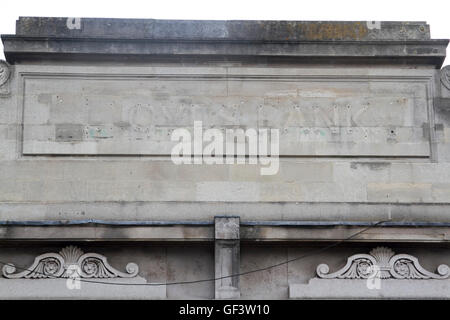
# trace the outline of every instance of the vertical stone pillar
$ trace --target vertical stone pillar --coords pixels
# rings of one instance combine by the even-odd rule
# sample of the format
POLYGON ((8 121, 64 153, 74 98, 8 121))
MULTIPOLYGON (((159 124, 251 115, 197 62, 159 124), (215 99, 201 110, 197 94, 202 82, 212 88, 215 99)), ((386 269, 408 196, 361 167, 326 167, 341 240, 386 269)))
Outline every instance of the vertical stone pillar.
POLYGON ((239 217, 221 216, 217 216, 215 219, 215 278, 226 277, 227 278, 220 279, 215 281, 215 299, 240 299, 239 276, 232 277, 227 277, 228 276, 240 273, 240 240, 239 229, 240 221, 239 217))

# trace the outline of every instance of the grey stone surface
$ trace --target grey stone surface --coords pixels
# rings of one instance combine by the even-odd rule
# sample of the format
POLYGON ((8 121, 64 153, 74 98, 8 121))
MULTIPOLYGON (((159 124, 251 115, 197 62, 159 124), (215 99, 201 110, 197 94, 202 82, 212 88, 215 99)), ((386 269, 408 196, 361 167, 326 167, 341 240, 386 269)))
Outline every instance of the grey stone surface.
MULTIPOLYGON (((154 201, 94 201, 83 201, 79 203, 73 200, 59 200, 55 202, 37 203, 33 201, 25 201, 21 200, 13 201, 4 200, 1 205, 1 214, 3 221, 66 221, 91 219, 121 221, 162 221, 168 223, 182 224, 183 221, 207 221, 212 224, 215 215, 223 215, 240 216, 242 221, 315 221, 319 223, 328 221, 357 222, 365 222, 388 221, 409 223, 416 222, 449 223, 450 219, 449 215, 450 207, 448 203, 399 203, 377 202, 342 202, 302 201, 272 201, 268 202, 216 201, 212 202, 208 201, 164 201, 160 198, 154 201)), ((6 188, 2 189, 6 195, 12 196, 14 192, 24 192, 19 187, 12 190, 6 188)))
POLYGON ((126 58, 126 60, 163 59, 178 57, 197 59, 194 55, 228 61, 223 56, 239 57, 260 57, 261 62, 270 57, 278 57, 285 61, 289 56, 304 63, 337 63, 358 60, 362 62, 392 62, 391 57, 397 57, 396 62, 442 65, 445 55, 445 50, 448 40, 430 40, 429 27, 425 22, 323 21, 193 21, 173 20, 111 19, 67 18, 21 17, 17 22, 17 35, 2 35, 6 58, 11 62, 24 60, 49 59, 72 59, 76 56, 81 60, 87 58, 82 55, 91 54, 90 59, 105 60, 114 60, 126 58), (98 40, 93 43, 90 38, 98 40))
POLYGON ((213 279, 215 274, 214 251, 213 245, 203 246, 190 246, 186 244, 183 246, 170 246, 166 249, 167 257, 166 281, 171 283, 178 282, 194 282, 185 284, 167 286, 167 299, 185 299, 189 296, 189 299, 214 299, 215 286, 213 281, 201 281, 197 283, 194 281, 209 279, 213 279))
MULTIPOLYGON (((241 278, 241 298, 254 300, 263 299, 284 299, 288 298, 288 276, 289 264, 283 264, 279 266, 258 272, 244 274, 241 278)), ((288 260, 288 247, 284 246, 277 246, 272 244, 261 246, 242 245, 241 252, 241 272, 245 273, 250 271, 259 269, 280 263, 288 260)))
POLYGON ((381 289, 368 289, 365 280, 335 279, 321 279, 313 278, 306 284, 293 284, 289 286, 289 297, 293 299, 450 299, 450 280, 399 280, 382 280, 381 289))
POLYGON ((239 217, 217 217, 216 215, 215 220, 215 299, 236 299, 240 298, 240 276, 232 276, 240 273, 240 224, 239 217))
POLYGON ((198 39, 202 40, 215 39, 246 40, 370 40, 378 39, 395 40, 409 40, 430 39, 429 25, 425 22, 353 21, 247 21, 232 20, 226 21, 217 20, 213 21, 203 20, 166 20, 144 19, 79 18, 79 23, 74 23, 71 18, 21 17, 16 21, 16 34, 22 36, 70 37, 117 38, 157 39, 198 39), (67 25, 74 24, 73 29, 67 25))
MULTIPOLYGON (((116 225, 86 224, 59 225, 33 226, 22 226, 18 225, 0 226, 0 239, 21 241, 25 240, 44 241, 50 238, 56 238, 60 240, 71 241, 85 240, 94 241, 104 241, 165 242, 179 242, 194 243, 199 242, 208 243, 214 241, 214 227, 206 221, 200 224, 182 225, 172 222, 147 224, 139 226, 120 225, 118 220, 116 225)), ((300 221, 258 221, 253 224, 244 223, 240 228, 241 240, 262 242, 287 241, 298 243, 313 241, 336 241, 347 238, 365 229, 370 225, 346 224, 339 225, 339 221, 329 225, 320 224, 316 221, 305 221, 303 225, 300 221)), ((353 238, 350 242, 406 243, 410 242, 431 243, 448 243, 450 239, 449 223, 445 225, 416 225, 376 227, 353 238)))
MULTIPOLYGON (((54 252, 52 243, 85 245, 105 256, 121 271, 130 260, 140 265, 139 283, 186 283, 158 287, 130 286, 126 292, 128 298, 254 299, 321 298, 448 298, 448 281, 388 279, 382 293, 367 292, 358 281, 324 282, 314 279, 316 266, 326 260, 332 270, 342 267, 344 257, 381 245, 408 247, 406 252, 421 258, 424 268, 431 270, 437 265, 449 264, 450 184, 450 96, 448 66, 440 70, 448 41, 431 39, 426 22, 165 21, 161 20, 45 18, 23 17, 18 19, 16 35, 2 35, 7 62, 0 63, 0 260, 27 266, 41 253, 54 252), (196 119, 213 128, 277 128, 281 130, 279 173, 261 177, 259 165, 174 165, 170 158, 170 133, 177 128, 191 128, 196 119), (287 263, 282 261, 302 256, 330 242, 344 239, 364 230, 339 248, 287 263), (279 267, 236 277, 227 276, 281 263, 279 267), (365 231, 369 225, 380 220, 388 223, 365 231)), ((90 283, 89 290, 75 294, 63 290, 59 283, 25 279, 0 279, 1 298, 123 298, 125 293, 114 287, 110 292, 90 283)))
MULTIPOLYGON (((70 281, 66 278, 60 279, 6 278, 4 274, 0 276, 1 287, 0 292, 1 299, 83 299, 167 299, 165 283, 166 279, 166 248, 146 247, 135 247, 115 245, 102 245, 91 247, 84 243, 81 248, 85 252, 93 252, 107 257, 107 263, 124 271, 131 258, 135 260, 139 268, 139 275, 126 278, 80 278, 79 289, 74 281, 70 281), (97 281, 102 283, 93 283, 97 281), (113 285, 117 283, 122 285, 113 285)), ((0 252, 0 261, 15 265, 16 269, 15 273, 27 273, 27 270, 31 270, 36 257, 49 256, 48 252, 58 252, 62 247, 58 244, 54 245, 46 242, 41 242, 35 245, 29 243, 13 244, 3 243, 0 252)), ((70 259, 74 255, 65 255, 65 265, 75 262, 70 259)), ((45 269, 36 268, 38 275, 45 269)))
POLYGON ((90 283, 83 281, 80 284, 80 289, 68 289, 66 285, 67 279, 40 279, 36 280, 24 279, 0 279, 0 299, 5 300, 24 300, 28 299, 37 300, 60 299, 89 300, 93 299, 98 300, 127 300, 131 299, 136 300, 157 300, 166 298, 166 285, 145 286, 141 284, 146 283, 145 279, 138 278, 132 280, 128 279, 106 280, 101 282, 112 283, 125 283, 132 284, 127 286, 106 284, 90 283))
POLYGON ((3 61, 0 61, 0 97, 5 97, 10 93, 9 88, 9 80, 11 76, 11 66, 7 63, 3 61))
POLYGON ((240 240, 240 219, 241 218, 237 217, 215 216, 215 239, 224 240, 240 240))
POLYGON ((84 68, 57 68, 50 74, 51 68, 21 68, 19 72, 27 73, 24 79, 24 121, 23 154, 82 155, 169 155, 177 142, 171 141, 171 132, 178 128, 192 128, 194 121, 202 121, 205 128, 212 126, 222 130, 231 126, 243 128, 276 128, 280 130, 280 156, 370 156, 427 157, 430 153, 430 134, 427 130, 429 103, 427 96, 433 74, 431 70, 410 70, 396 69, 386 70, 338 68, 333 69, 273 68, 237 68, 184 68, 178 67, 120 68, 97 67, 95 71, 84 68))
POLYGON ((81 62, 85 61, 89 54, 89 61, 95 61, 99 63, 112 62, 166 62, 189 63, 195 62, 210 63, 217 62, 239 64, 271 64, 288 63, 308 65, 312 64, 335 65, 361 64, 382 65, 392 64, 409 65, 432 65, 438 69, 445 59, 445 49, 449 40, 423 40, 418 43, 414 41, 397 41, 382 40, 377 43, 370 42, 364 43, 342 41, 285 43, 257 43, 251 46, 244 42, 221 43, 193 42, 168 41, 112 40, 108 42, 98 42, 94 44, 86 39, 66 39, 58 40, 50 38, 27 38, 26 43, 37 51, 31 54, 24 45, 24 40, 16 36, 2 35, 6 58, 10 63, 23 62, 31 62, 51 60, 70 61, 75 57, 81 62), (130 48, 134 49, 130 55, 130 48), (317 52, 321 53, 315 56, 317 52))
MULTIPOLYGON (((345 264, 345 258, 353 254, 369 251, 378 244, 365 244, 341 245, 330 250, 322 251, 323 244, 319 243, 313 244, 281 245, 272 243, 267 245, 246 243, 241 249, 241 272, 250 271, 307 255, 307 257, 265 271, 247 274, 240 279, 241 299, 289 299, 289 288, 302 284, 301 291, 310 292, 309 298, 336 298, 339 292, 335 287, 342 284, 346 294, 350 292, 350 288, 346 287, 346 280, 339 279, 342 283, 329 284, 328 296, 319 296, 325 291, 315 290, 316 282, 312 281, 308 287, 309 280, 315 277, 315 271, 318 264, 327 262, 332 270, 337 270, 345 264), (311 254, 320 249, 320 254, 311 254)), ((209 279, 214 277, 214 254, 212 246, 187 245, 180 242, 167 245, 151 243, 133 245, 115 242, 92 247, 93 243, 82 245, 85 252, 100 252, 108 257, 108 262, 122 270, 131 259, 140 267, 139 280, 135 283, 160 283, 209 279)), ((23 243, 19 245, 3 242, 0 252, 0 261, 12 262, 18 266, 27 266, 32 262, 36 255, 51 251, 55 251, 55 247, 44 248, 52 244, 41 242, 37 244, 23 243)), ((438 265, 450 262, 448 248, 409 242, 396 249, 397 252, 406 252, 418 257, 424 268, 434 270, 438 265)), ((55 280, 54 284, 44 281, 39 284, 39 280, 25 279, 21 280, 1 278, 3 291, 13 287, 17 289, 15 297, 32 298, 23 291, 30 285, 30 292, 49 285, 58 289, 48 295, 49 298, 59 295, 65 299, 76 298, 77 293, 66 288, 64 280, 55 280)), ((195 284, 167 285, 166 290, 167 299, 215 299, 214 282, 204 282, 195 284)), ((422 285, 429 289, 434 286, 438 286, 435 295, 428 295, 425 289, 423 297, 443 297, 448 280, 439 280, 440 282, 419 279, 407 286, 402 284, 402 280, 387 283, 390 288, 396 287, 398 290, 411 288, 416 290, 416 295, 408 291, 397 297, 417 297, 420 291, 418 286, 422 285)), ((92 296, 83 289, 84 282, 80 285, 85 296, 80 294, 77 298, 96 298, 109 297, 116 299, 125 297, 110 285, 90 286, 92 296), (111 295, 105 293, 101 296, 104 286, 111 290, 111 295)), ((157 298, 158 293, 163 295, 163 288, 151 289, 147 287, 135 290, 137 286, 124 290, 130 298, 142 299, 157 298)), ((362 293, 358 298, 364 298, 365 281, 363 279, 359 285, 356 281, 355 294, 362 293)), ((46 295, 36 295, 32 296, 40 299, 46 295)), ((44 288, 42 292, 50 293, 44 288)), ((383 297, 379 295, 372 298, 383 297)), ((128 283, 134 283, 128 279, 128 283)))

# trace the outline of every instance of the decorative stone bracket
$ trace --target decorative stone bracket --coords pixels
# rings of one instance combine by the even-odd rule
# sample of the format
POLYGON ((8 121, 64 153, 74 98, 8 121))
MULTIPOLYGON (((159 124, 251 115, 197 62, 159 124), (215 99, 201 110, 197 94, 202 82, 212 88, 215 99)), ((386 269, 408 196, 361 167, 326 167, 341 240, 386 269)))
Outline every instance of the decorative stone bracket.
POLYGON ((319 278, 334 279, 367 279, 375 276, 384 279, 392 278, 397 279, 447 279, 450 275, 450 268, 446 265, 440 265, 437 269, 437 274, 425 270, 419 263, 417 258, 407 254, 395 254, 391 249, 384 247, 377 247, 368 254, 357 254, 349 257, 345 266, 339 270, 330 274, 328 265, 322 263, 317 267, 316 271, 319 278), (373 270, 377 270, 375 275, 373 270))
POLYGON ((105 256, 95 253, 85 253, 74 245, 63 248, 59 253, 48 253, 37 256, 31 266, 16 273, 16 267, 12 264, 8 264, 3 267, 3 278, 0 278, 0 299, 103 299, 167 299, 166 285, 158 283, 148 283, 145 278, 138 276, 139 267, 134 263, 127 263, 126 272, 121 272, 112 267, 107 261, 105 256), (81 280, 76 287, 74 281, 77 277, 81 280), (93 281, 88 279, 102 278, 93 281))
POLYGON ((374 248, 369 254, 357 254, 349 257, 345 266, 336 272, 330 273, 328 265, 320 264, 317 268, 317 277, 313 278, 306 284, 289 284, 289 297, 297 299, 361 299, 365 298, 372 299, 450 299, 450 268, 446 265, 440 265, 437 269, 437 273, 429 272, 422 267, 416 257, 406 254, 395 254, 391 249, 384 247, 374 248))
POLYGON ((42 279, 65 278, 74 277, 73 272, 77 272, 79 278, 129 278, 136 277, 140 268, 134 263, 128 263, 126 267, 126 273, 118 271, 109 264, 105 256, 95 253, 85 253, 80 249, 74 246, 69 246, 64 248, 58 253, 48 253, 37 256, 31 266, 20 272, 15 273, 16 267, 12 264, 3 265, 3 275, 5 278, 14 279, 24 278, 29 279, 42 279), (76 268, 71 267, 76 266, 76 268))

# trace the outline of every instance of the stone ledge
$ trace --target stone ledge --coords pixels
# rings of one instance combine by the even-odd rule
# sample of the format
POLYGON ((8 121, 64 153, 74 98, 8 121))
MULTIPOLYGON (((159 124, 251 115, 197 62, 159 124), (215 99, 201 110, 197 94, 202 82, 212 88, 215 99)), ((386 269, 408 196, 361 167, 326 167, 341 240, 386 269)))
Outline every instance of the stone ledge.
POLYGON ((362 64, 417 64, 434 65, 439 69, 445 58, 448 40, 398 41, 345 41, 267 42, 263 41, 249 42, 235 42, 227 40, 220 41, 210 40, 199 41, 123 39, 101 39, 26 37, 9 35, 2 35, 5 57, 9 63, 43 60, 62 61, 68 60, 91 61, 135 61, 146 62, 179 60, 232 62, 257 63, 337 64, 341 63, 362 64))
MULTIPOLYGON (((160 243, 210 243, 214 241, 214 227, 198 225, 194 226, 184 226, 180 225, 170 226, 140 226, 88 225, 82 226, 78 225, 66 226, 62 225, 56 226, 27 226, 12 225, 8 226, 0 226, 0 239, 4 241, 104 241, 127 242, 132 241, 160 243)), ((323 226, 319 227, 309 226, 250 226, 243 224, 240 228, 240 240, 247 243, 272 243, 289 242, 293 243, 306 242, 315 242, 338 241, 349 237, 368 228, 367 226, 323 226)), ((448 244, 450 240, 450 227, 382 227, 378 226, 364 232, 353 238, 348 242, 367 242, 412 243, 416 242, 427 243, 437 243, 448 244)))
POLYGON ((386 280, 381 280, 381 289, 368 289, 366 280, 356 279, 323 279, 313 278, 306 284, 291 284, 289 287, 289 298, 294 299, 450 299, 450 280, 394 280, 390 279, 386 280))
POLYGON ((139 277, 134 279, 94 279, 100 282, 111 283, 126 283, 132 285, 120 285, 93 283, 89 283, 85 281, 80 282, 80 289, 69 290, 66 286, 67 279, 0 279, 0 299, 4 300, 9 300, 40 299, 44 300, 49 299, 74 299, 78 300, 95 299, 110 299, 114 300, 133 299, 166 299, 166 285, 142 285, 147 283, 144 278, 139 277))
POLYGON ((241 224, 247 221, 311 221, 322 222, 333 221, 350 222, 357 221, 370 223, 376 221, 409 222, 450 223, 450 203, 396 203, 374 202, 246 202, 237 201, 233 202, 197 201, 169 201, 163 202, 153 201, 131 201, 127 202, 115 201, 105 201, 101 202, 0 202, 1 221, 57 220, 76 220, 91 219, 115 221, 172 221, 176 223, 180 221, 212 221, 216 215, 229 215, 240 216, 241 224))

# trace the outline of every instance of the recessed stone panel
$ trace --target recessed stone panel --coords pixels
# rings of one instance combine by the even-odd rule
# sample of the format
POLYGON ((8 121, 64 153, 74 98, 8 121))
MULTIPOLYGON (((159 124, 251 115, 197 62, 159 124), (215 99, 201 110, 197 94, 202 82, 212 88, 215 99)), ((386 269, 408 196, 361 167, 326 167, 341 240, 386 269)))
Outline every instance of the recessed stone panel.
POLYGON ((112 73, 84 72, 65 74, 26 73, 24 83, 24 118, 23 153, 27 155, 39 154, 68 155, 170 155, 172 149, 178 142, 171 141, 172 132, 179 127, 193 132, 194 121, 202 121, 203 129, 218 128, 225 134, 226 129, 270 128, 280 130, 280 156, 373 156, 428 157, 430 153, 428 110, 428 78, 418 72, 412 75, 402 70, 394 70, 389 73, 360 69, 353 72, 324 69, 310 70, 277 68, 268 70, 266 75, 256 68, 201 68, 143 68, 140 74, 126 72, 112 73))

